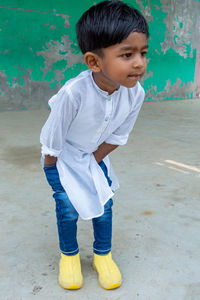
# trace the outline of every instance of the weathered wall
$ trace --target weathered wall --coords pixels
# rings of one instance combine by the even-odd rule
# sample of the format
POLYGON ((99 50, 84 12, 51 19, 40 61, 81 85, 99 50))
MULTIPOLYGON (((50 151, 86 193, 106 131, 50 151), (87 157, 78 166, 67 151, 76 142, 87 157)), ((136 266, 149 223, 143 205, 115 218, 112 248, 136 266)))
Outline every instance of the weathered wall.
MULTIPOLYGON (((56 92, 65 81, 86 68, 81 54, 78 48, 75 35, 75 24, 82 13, 95 2, 91 0, 72 0, 47 0, 0 0, 0 61, 1 65, 0 78, 0 110, 19 110, 46 107, 49 97, 56 92)), ((149 43, 148 69, 143 81, 146 92, 146 101, 156 100, 193 98, 200 96, 200 0, 130 0, 125 2, 134 6, 145 14, 149 23, 151 36, 149 43)))

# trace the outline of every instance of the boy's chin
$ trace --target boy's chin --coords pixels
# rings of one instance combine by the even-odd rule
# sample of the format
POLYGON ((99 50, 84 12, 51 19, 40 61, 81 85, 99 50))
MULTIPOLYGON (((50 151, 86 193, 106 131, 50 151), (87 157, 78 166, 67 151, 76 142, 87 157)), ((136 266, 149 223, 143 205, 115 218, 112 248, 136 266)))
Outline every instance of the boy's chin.
POLYGON ((133 82, 128 84, 123 85, 127 88, 131 88, 135 87, 138 81, 133 82))

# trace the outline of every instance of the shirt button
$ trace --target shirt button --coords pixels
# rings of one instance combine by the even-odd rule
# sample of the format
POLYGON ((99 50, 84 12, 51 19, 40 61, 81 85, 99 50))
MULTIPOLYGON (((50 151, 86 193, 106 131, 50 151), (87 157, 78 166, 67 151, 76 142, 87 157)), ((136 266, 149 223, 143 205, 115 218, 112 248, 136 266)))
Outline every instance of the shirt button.
POLYGON ((106 100, 110 101, 111 99, 111 97, 107 97, 109 98, 106 100))
POLYGON ((109 119, 107 116, 105 119, 106 123, 109 119))

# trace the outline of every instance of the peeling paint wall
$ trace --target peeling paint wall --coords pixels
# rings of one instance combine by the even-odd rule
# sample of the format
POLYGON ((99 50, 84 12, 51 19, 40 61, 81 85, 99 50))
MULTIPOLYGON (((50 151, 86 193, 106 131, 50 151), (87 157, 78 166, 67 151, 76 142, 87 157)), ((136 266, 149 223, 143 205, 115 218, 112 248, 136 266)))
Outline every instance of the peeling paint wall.
MULTIPOLYGON (((67 80, 86 68, 76 42, 75 25, 80 15, 95 2, 91 0, 72 0, 43 1, 35 0, 0 0, 0 39, 1 43, 0 52, 0 110, 21 110, 47 107, 47 101, 62 85, 67 80)), ((134 6, 144 13, 149 23, 151 37, 149 41, 148 70, 142 81, 146 91, 146 101, 160 100, 187 99, 200 96, 200 0, 130 0, 125 2, 134 6)))
POLYGON ((200 96, 200 41, 200 1, 194 0, 172 0, 168 1, 164 0, 152 1, 143 1, 135 0, 139 5, 141 10, 145 13, 149 22, 151 34, 149 62, 148 68, 149 72, 144 79, 144 83, 147 92, 146 99, 149 100, 180 99, 195 98, 200 96))

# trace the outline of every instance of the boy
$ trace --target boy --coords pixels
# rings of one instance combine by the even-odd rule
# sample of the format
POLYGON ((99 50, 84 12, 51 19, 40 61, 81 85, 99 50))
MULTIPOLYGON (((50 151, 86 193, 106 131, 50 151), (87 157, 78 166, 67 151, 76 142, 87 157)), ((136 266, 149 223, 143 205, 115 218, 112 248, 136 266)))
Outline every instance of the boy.
POLYGON ((147 40, 149 35, 147 22, 139 12, 120 1, 104 1, 92 7, 82 15, 76 26, 78 42, 88 69, 66 83, 57 94, 52 97, 49 101, 51 112, 42 130, 40 139, 42 146, 42 161, 47 179, 53 190, 56 204, 56 211, 61 257, 59 267, 59 284, 65 289, 77 289, 82 287, 83 283, 78 245, 76 237, 78 215, 84 219, 92 219, 94 232, 94 240, 93 248, 94 254, 93 267, 97 271, 99 284, 106 289, 113 289, 119 287, 122 281, 121 274, 111 255, 112 219, 112 208, 113 202, 111 198, 118 186, 118 182, 108 158, 108 154, 120 145, 124 145, 127 141, 129 134, 133 127, 144 99, 144 90, 138 82, 146 71, 147 40))

